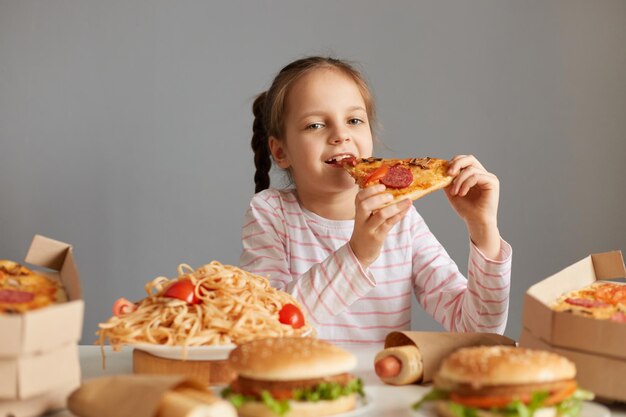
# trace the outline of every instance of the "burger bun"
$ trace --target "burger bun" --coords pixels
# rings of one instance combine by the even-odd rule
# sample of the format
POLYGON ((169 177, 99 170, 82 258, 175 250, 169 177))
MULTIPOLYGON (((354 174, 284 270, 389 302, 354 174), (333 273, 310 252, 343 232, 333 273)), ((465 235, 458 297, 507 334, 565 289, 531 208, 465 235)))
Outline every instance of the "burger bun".
MULTIPOLYGON (((315 402, 309 402, 289 401, 290 410, 281 417, 313 417, 328 416, 353 410, 356 406, 356 393, 351 395, 339 397, 335 400, 323 400, 315 402)), ((268 408, 263 402, 257 401, 247 401, 238 410, 239 417, 280 417, 268 408)))

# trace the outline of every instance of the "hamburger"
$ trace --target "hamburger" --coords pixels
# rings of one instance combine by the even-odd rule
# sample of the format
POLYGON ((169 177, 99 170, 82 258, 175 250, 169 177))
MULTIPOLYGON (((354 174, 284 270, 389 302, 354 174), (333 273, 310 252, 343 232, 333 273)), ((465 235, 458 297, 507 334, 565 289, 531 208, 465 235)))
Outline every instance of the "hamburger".
POLYGON ((355 409, 357 396, 364 396, 361 380, 348 373, 356 367, 356 358, 349 352, 319 339, 295 337, 296 338, 275 338, 259 339, 240 345, 229 354, 228 364, 239 375, 221 394, 238 409, 239 417, 289 417, 326 416, 355 409))
POLYGON ((442 363, 434 379, 434 389, 413 406, 417 409, 427 402, 434 401, 437 414, 441 417, 531 417, 536 413, 542 417, 574 417, 579 414, 583 400, 593 399, 593 394, 578 388, 575 378, 576 372, 575 365, 566 358, 551 352, 506 346, 483 346, 460 349, 446 358, 442 363))

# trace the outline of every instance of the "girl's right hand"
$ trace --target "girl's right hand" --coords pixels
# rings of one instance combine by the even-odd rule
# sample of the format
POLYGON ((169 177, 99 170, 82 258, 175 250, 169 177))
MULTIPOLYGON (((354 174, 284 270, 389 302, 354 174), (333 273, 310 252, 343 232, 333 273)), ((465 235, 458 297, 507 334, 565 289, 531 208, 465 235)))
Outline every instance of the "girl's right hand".
POLYGON ((349 243, 352 250, 360 262, 362 267, 366 268, 377 259, 386 238, 392 227, 402 219, 412 205, 412 201, 408 199, 402 200, 383 208, 379 208, 393 199, 392 195, 384 192, 386 188, 382 183, 361 189, 356 195, 355 204, 356 208, 354 229, 349 243))

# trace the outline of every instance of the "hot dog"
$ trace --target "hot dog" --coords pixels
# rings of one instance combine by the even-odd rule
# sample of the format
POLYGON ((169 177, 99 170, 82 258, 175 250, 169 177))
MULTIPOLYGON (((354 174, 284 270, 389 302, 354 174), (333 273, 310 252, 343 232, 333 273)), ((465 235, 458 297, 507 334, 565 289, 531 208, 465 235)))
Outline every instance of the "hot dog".
POLYGON ((421 355, 418 348, 413 345, 406 345, 404 346, 392 347, 383 350, 377 354, 374 360, 374 365, 376 373, 383 382, 394 385, 403 385, 412 383, 421 380, 423 375, 423 364, 421 355))

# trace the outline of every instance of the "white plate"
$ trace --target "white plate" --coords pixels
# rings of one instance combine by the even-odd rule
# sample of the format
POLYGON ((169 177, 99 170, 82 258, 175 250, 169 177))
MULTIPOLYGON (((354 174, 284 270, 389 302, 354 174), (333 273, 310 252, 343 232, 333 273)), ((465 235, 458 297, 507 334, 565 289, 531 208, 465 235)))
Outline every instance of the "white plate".
POLYGON ((372 410, 373 404, 372 397, 368 395, 364 398, 357 396, 356 409, 343 413, 337 414, 333 414, 332 417, 353 417, 360 416, 372 410))
POLYGON ((229 354, 236 346, 235 344, 208 346, 192 346, 186 348, 186 357, 183 346, 169 346, 145 343, 128 344, 133 348, 141 350, 161 358, 180 360, 226 360, 229 354))
POLYGON ((584 402, 579 417, 610 417, 610 410, 606 406, 593 402, 584 402))
MULTIPOLYGON (((584 401, 579 417, 610 417, 610 410, 605 406, 594 402, 590 402, 584 401)), ((414 411, 414 414, 429 417, 433 417, 437 415, 434 409, 434 403, 426 403, 420 410, 414 411)))
MULTIPOLYGON (((183 346, 170 346, 146 343, 127 344, 132 347, 149 353, 155 356, 168 359, 183 360, 227 360, 229 354, 236 346, 235 344, 204 346, 195 346, 187 347, 187 353, 185 357, 183 346)), ((312 333, 312 329, 302 334, 302 337, 307 337, 312 333)))
MULTIPOLYGON (((372 397, 366 393, 365 399, 360 397, 361 396, 357 396, 356 406, 353 410, 345 412, 346 413, 333 414, 332 417, 354 417, 361 416, 373 410, 373 404, 372 397)), ((216 396, 221 398, 221 392, 223 387, 218 388, 214 386, 214 392, 216 396)))

